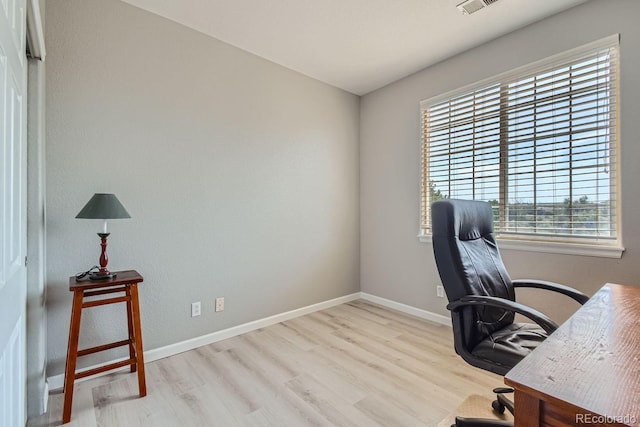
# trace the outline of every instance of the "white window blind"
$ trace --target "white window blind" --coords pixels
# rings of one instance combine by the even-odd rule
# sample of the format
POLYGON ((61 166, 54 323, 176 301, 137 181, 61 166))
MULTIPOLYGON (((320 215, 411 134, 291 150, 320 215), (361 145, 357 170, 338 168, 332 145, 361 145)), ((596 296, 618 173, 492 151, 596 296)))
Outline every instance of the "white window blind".
POLYGON ((421 103, 422 123, 422 173, 421 234, 430 234, 429 206, 432 201, 441 198, 456 198, 488 201, 493 206, 496 230, 501 238, 560 241, 605 245, 613 245, 619 242, 618 159, 618 36, 615 35, 421 103))

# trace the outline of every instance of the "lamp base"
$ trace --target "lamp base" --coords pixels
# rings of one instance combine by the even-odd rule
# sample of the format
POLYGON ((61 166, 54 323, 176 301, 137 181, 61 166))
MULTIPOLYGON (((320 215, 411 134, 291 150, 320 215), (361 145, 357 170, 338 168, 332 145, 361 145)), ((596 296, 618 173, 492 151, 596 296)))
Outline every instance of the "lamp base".
POLYGON ((108 272, 106 273, 102 273, 98 271, 99 272, 96 272, 90 273, 89 278, 90 280, 95 281, 108 280, 116 278, 117 274, 117 273, 108 272))

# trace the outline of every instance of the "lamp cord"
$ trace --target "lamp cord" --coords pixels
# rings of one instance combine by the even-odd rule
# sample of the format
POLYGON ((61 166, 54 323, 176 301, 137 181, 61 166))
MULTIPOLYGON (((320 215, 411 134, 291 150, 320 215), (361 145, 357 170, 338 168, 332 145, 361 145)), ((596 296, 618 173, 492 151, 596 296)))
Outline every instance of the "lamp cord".
POLYGON ((85 277, 95 270, 99 270, 99 266, 95 265, 86 271, 75 275, 76 281, 87 280, 85 277))

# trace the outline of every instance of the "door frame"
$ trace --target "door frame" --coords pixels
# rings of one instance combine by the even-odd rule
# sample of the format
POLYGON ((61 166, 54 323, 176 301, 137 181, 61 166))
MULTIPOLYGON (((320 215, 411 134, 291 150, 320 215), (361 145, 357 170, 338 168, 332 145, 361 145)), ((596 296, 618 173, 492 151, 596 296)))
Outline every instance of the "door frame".
POLYGON ((46 413, 49 393, 46 372, 47 361, 46 322, 46 212, 45 125, 45 38, 43 24, 44 0, 27 0, 27 26, 26 41, 28 49, 27 104, 27 286, 26 372, 26 416, 29 418, 46 413))

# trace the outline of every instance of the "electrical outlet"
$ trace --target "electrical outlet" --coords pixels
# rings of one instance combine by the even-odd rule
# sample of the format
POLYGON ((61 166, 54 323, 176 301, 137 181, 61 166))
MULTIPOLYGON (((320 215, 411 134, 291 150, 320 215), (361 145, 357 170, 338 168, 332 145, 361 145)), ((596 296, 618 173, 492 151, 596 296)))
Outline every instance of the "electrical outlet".
POLYGON ((224 311, 224 297, 220 297, 215 299, 215 311, 218 312, 224 311))
POLYGON ((201 315, 201 304, 199 301, 191 304, 191 317, 196 317, 201 315))
POLYGON ((444 289, 442 285, 439 285, 436 287, 437 297, 444 298, 444 289))

